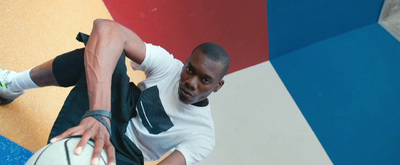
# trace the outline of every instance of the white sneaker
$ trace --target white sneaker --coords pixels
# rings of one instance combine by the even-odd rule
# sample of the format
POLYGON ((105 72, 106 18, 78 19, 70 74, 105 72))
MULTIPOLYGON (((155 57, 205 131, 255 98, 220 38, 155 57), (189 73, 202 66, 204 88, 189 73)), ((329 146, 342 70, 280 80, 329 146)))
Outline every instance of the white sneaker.
POLYGON ((7 88, 7 85, 10 84, 11 81, 13 77, 16 73, 15 71, 12 71, 0 69, 0 105, 8 104, 10 103, 16 98, 23 94, 26 91, 19 91, 15 92, 11 91, 7 88))

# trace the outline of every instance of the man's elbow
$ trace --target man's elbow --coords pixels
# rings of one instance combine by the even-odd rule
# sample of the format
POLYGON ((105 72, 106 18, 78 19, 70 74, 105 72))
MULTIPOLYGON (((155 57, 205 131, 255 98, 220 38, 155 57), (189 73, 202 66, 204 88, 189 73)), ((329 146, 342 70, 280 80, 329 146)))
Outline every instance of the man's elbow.
POLYGON ((103 19, 96 19, 95 21, 94 19, 93 25, 92 34, 96 33, 99 34, 106 34, 110 35, 111 34, 116 35, 118 32, 118 24, 115 22, 111 20, 103 19))
POLYGON ((96 19, 93 21, 93 25, 96 26, 102 25, 103 27, 106 23, 107 24, 114 22, 112 20, 104 19, 96 19))

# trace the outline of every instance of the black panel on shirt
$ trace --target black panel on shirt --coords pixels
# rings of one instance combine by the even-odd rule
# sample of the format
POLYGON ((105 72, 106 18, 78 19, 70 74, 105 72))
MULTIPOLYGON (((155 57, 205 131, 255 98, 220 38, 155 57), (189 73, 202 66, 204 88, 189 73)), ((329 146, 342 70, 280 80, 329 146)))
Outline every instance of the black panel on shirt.
POLYGON ((169 129, 174 126, 174 125, 167 114, 166 113, 159 96, 159 91, 157 87, 158 86, 154 86, 144 90, 141 94, 138 101, 137 106, 138 113, 141 119, 142 119, 142 123, 149 132, 149 133, 154 134, 159 134, 159 133, 167 131, 169 129))

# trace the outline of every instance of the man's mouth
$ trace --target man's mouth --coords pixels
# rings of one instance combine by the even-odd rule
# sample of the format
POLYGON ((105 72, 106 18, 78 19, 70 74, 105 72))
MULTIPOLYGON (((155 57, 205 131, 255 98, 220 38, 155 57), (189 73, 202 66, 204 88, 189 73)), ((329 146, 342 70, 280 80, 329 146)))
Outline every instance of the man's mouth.
POLYGON ((181 96, 182 94, 185 98, 189 98, 193 96, 193 94, 187 90, 181 87, 180 90, 181 96))

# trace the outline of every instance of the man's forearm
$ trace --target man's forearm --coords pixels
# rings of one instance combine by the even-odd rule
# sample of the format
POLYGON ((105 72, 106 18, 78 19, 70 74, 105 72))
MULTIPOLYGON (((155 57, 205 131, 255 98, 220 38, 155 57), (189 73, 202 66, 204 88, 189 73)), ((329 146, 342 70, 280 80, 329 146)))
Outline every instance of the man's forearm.
POLYGON ((85 65, 86 77, 88 89, 88 93, 90 104, 90 110, 98 109, 111 110, 111 83, 112 75, 115 69, 118 60, 123 50, 124 42, 123 37, 121 37, 120 32, 114 23, 110 21, 102 20, 95 20, 92 31, 89 40, 85 49, 85 65))
POLYGON ((85 49, 85 64, 86 76, 90 106, 90 110, 98 109, 111 110, 111 79, 117 63, 121 55, 122 51, 125 51, 126 56, 140 65, 144 60, 146 51, 145 44, 138 35, 129 29, 111 20, 95 20, 89 40, 85 49))

